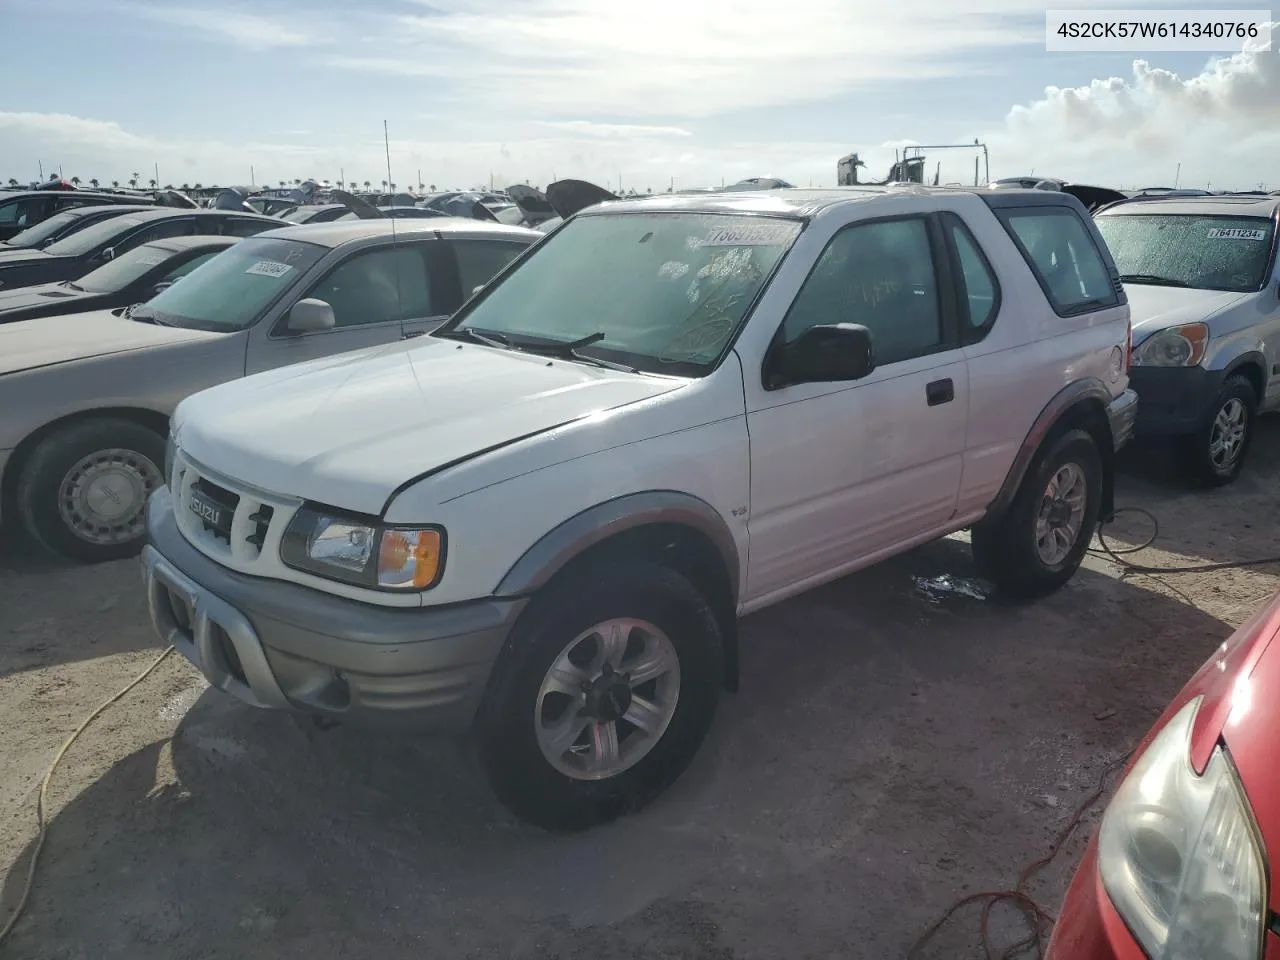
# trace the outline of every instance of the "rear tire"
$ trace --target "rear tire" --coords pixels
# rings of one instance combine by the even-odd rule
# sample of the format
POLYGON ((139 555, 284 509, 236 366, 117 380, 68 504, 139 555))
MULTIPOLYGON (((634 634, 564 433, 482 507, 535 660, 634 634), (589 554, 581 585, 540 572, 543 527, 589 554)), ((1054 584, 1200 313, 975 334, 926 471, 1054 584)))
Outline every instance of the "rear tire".
POLYGON ((26 534, 47 549, 78 561, 97 563, 137 555, 145 541, 145 505, 151 492, 163 485, 164 437, 137 423, 116 418, 94 418, 59 429, 41 441, 22 467, 17 484, 17 510, 26 534))
POLYGON ((1230 484, 1238 478, 1252 440, 1258 400, 1252 384, 1243 377, 1233 376, 1225 381, 1208 410, 1200 430, 1188 440, 1185 453, 1190 472, 1202 485, 1214 487, 1230 484))
POLYGON ((1053 593, 1071 579, 1081 563, 1097 525, 1101 502, 1103 473, 1101 458, 1094 438, 1085 430, 1073 429, 1052 440, 1031 466, 1009 508, 1000 519, 977 524, 971 531, 971 545, 976 567, 982 575, 993 582, 1001 593, 1020 599, 1033 599, 1053 593))
POLYGON ((711 605, 686 578, 666 567, 647 561, 625 561, 582 567, 558 579, 532 600, 503 648, 475 724, 479 759, 498 798, 521 819, 547 829, 584 829, 641 808, 677 779, 691 761, 711 724, 723 679, 722 635, 711 605), (607 671, 602 665, 607 633, 611 635, 616 662, 607 671), (630 688, 630 677, 655 676, 630 688), (630 722, 630 716, 642 722, 653 734, 630 722))

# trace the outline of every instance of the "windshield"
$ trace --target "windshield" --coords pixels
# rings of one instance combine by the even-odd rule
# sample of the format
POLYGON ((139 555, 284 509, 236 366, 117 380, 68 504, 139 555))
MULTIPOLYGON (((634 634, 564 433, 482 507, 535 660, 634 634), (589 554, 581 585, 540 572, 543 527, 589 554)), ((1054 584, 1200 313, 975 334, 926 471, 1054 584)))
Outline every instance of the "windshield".
POLYGON ((109 244, 123 234, 144 222, 141 218, 125 216, 111 218, 78 231, 71 235, 44 248, 45 252, 57 256, 79 256, 90 252, 105 244, 109 244))
POLYGON ((241 241, 211 259, 147 302, 147 308, 167 324, 211 331, 235 331, 248 326, 326 252, 326 247, 284 239, 250 238, 241 241))
POLYGON ((572 221, 544 243, 479 301, 455 326, 485 334, 502 334, 516 346, 574 341, 595 335, 593 343, 580 347, 583 354, 625 363, 646 371, 686 376, 703 376, 715 365, 748 309, 800 231, 799 221, 727 215, 657 214, 591 215, 572 221))
POLYGON ((1096 222, 1113 255, 1125 282, 1159 284, 1238 292, 1256 291, 1263 285, 1269 264, 1274 223, 1265 218, 1169 214, 1150 215, 1115 214, 1096 217, 1096 222))
POLYGON ((86 291, 97 293, 117 293, 172 257, 174 252, 152 245, 144 245, 125 253, 75 281, 76 285, 86 291))
POLYGON ((23 248, 36 248, 49 238, 54 236, 81 218, 72 212, 65 212, 56 215, 34 226, 22 231, 7 241, 7 246, 23 248))

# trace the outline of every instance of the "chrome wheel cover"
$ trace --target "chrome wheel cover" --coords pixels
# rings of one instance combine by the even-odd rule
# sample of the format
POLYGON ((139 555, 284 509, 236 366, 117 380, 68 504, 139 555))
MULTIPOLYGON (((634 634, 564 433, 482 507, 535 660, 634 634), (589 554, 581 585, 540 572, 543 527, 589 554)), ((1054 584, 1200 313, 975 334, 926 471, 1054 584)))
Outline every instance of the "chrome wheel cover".
POLYGON ((1087 496, 1087 482, 1083 468, 1073 461, 1060 466, 1051 477, 1044 492, 1035 530, 1037 555, 1045 565, 1052 567, 1062 563, 1076 546, 1082 530, 1087 496))
POLYGON ((146 498, 164 482, 159 468, 145 455, 127 448, 111 448, 97 451, 80 459, 67 472, 59 485, 57 500, 59 515, 66 528, 82 541, 99 546, 114 546, 134 540, 144 532, 146 498))
POLYGON ((1243 449, 1248 420, 1248 415, 1245 405, 1240 399, 1233 397, 1220 408, 1211 425, 1209 441, 1209 457, 1214 467, 1221 471, 1228 470, 1239 458, 1243 449))
POLYGON ((537 742, 545 759, 559 772, 575 780, 599 781, 617 776, 643 759, 660 741, 674 716, 680 689, 680 661, 674 646, 663 631, 642 619, 618 618, 599 623, 578 635, 558 655, 542 681, 535 704, 534 719, 537 742))

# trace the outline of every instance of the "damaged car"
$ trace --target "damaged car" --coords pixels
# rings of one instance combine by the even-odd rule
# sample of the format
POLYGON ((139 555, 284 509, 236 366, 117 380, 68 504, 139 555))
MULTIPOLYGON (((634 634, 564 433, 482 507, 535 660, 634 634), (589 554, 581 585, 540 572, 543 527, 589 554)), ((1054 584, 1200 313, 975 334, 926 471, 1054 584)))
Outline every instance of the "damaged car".
POLYGON ((1277 270, 1277 227, 1280 199, 1258 195, 1229 196, 1141 197, 1108 206, 1094 217, 1116 261, 1133 314, 1132 382, 1140 397, 1137 436, 1170 439, 1180 446, 1189 474, 1210 485, 1230 484, 1239 474, 1252 441, 1256 416, 1280 407, 1280 274, 1277 270))

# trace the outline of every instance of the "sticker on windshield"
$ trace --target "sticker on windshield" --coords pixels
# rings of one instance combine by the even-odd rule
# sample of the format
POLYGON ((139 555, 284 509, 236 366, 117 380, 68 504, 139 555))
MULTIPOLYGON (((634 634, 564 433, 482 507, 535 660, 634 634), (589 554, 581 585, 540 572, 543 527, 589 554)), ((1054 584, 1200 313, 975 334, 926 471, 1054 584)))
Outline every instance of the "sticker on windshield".
POLYGON ((1208 239, 1222 239, 1263 241, 1267 240, 1267 231, 1262 229, 1240 228, 1213 228, 1208 231, 1208 239))
POLYGON ((794 234, 794 226, 789 223, 768 223, 738 226, 727 226, 710 229, 703 239, 699 242, 699 246, 729 246, 778 245, 787 242, 794 234))
POLYGON ((154 266, 163 264, 166 258, 161 255, 150 255, 141 257, 137 261, 139 265, 146 266, 154 266))
POLYGON ((255 263, 246 270, 245 274, 278 278, 283 276, 294 269, 291 265, 273 261, 260 261, 255 263))

